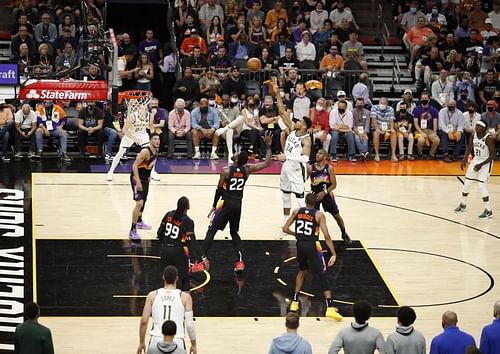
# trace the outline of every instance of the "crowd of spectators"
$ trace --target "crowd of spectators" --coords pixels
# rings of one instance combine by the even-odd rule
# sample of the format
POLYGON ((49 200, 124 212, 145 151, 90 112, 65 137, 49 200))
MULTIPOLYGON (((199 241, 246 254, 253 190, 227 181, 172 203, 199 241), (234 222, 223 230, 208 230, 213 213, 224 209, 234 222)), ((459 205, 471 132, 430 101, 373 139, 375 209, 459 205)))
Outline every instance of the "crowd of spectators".
MULTIPOLYGON (((149 111, 154 114, 154 130, 162 135, 162 152, 169 158, 174 157, 178 145, 185 139, 187 158, 200 159, 202 142, 209 141, 212 145, 207 157, 218 160, 220 151, 218 144, 222 141, 226 143, 228 157, 241 148, 247 149, 256 159, 262 157, 261 136, 267 131, 274 132, 273 155, 278 155, 282 150, 288 133, 280 119, 274 97, 270 95, 265 80, 276 76, 285 105, 295 118, 307 116, 314 122, 310 132, 316 146, 326 148, 335 163, 341 154, 352 162, 372 158, 377 162, 386 156, 382 153, 386 147, 391 161, 443 158, 447 163, 459 159, 478 119, 486 120, 491 134, 500 142, 500 86, 496 73, 497 30, 494 21, 500 12, 500 4, 476 1, 473 8, 448 2, 441 5, 401 1, 395 17, 400 23, 403 40, 410 50, 409 60, 419 85, 423 87, 420 100, 414 99, 411 89, 392 105, 384 96, 375 104, 363 46, 358 40, 358 29, 352 10, 342 1, 284 1, 263 2, 259 0, 219 2, 215 0, 197 1, 177 0, 174 5, 177 48, 168 43, 162 45, 151 29, 146 29, 144 38, 136 44, 127 32, 119 34, 118 85, 121 91, 134 89, 151 90, 156 98, 149 111), (355 70, 355 84, 327 89, 325 84, 347 70, 355 70), (245 66, 251 57, 259 58, 263 71, 270 75, 250 74, 245 66), (306 71, 311 69, 322 82, 307 79, 306 71), (475 31, 468 23, 485 23, 475 31), (491 11, 488 15, 480 9, 488 3, 491 11), (178 66, 183 77, 175 77, 178 66), (482 21, 475 19, 482 13, 482 21)), ((43 150, 43 136, 60 139, 59 153, 63 159, 70 160, 66 152, 67 136, 64 115, 68 107, 78 110, 78 147, 80 154, 85 157, 89 136, 108 162, 112 159, 114 143, 122 137, 123 117, 110 115, 108 105, 61 102, 30 102, 33 112, 44 112, 44 105, 62 108, 54 125, 52 117, 37 116, 34 129, 29 123, 35 120, 23 120, 19 112, 29 108, 11 107, 12 116, 5 110, 0 126, 4 149, 3 160, 9 160, 9 143, 15 147, 14 155, 20 157, 20 140, 32 139, 31 157, 38 158, 43 150), (53 131, 46 128, 46 120, 50 121, 53 131), (14 115, 21 117, 14 123, 14 115)), ((22 1, 14 13, 18 21, 13 31, 13 55, 17 45, 21 57, 37 57, 36 70, 64 70, 79 60, 79 32, 82 28, 77 8, 30 7, 31 1, 22 1), (47 65, 56 54, 53 65, 47 65), (18 30, 26 26, 26 34, 18 30)), ((102 67, 90 64, 81 71, 71 74, 87 80, 104 79, 102 67)), ((100 8, 90 1, 89 27, 101 20, 100 8)))

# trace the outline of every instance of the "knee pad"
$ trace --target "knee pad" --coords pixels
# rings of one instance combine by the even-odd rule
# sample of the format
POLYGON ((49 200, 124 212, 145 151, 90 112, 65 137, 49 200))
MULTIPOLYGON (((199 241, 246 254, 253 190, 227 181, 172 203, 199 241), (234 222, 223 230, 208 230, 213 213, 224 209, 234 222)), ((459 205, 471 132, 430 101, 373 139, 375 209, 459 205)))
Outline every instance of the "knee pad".
POLYGON ((283 209, 284 208, 291 208, 291 193, 289 192, 282 192, 283 209))
POLYGON ((478 189, 482 198, 488 197, 489 195, 489 193, 487 187, 487 182, 481 183, 480 181, 478 184, 478 189))
POLYGON ((330 290, 329 282, 326 273, 322 273, 324 274, 319 274, 318 279, 319 277, 319 286, 322 292, 329 290, 330 290))

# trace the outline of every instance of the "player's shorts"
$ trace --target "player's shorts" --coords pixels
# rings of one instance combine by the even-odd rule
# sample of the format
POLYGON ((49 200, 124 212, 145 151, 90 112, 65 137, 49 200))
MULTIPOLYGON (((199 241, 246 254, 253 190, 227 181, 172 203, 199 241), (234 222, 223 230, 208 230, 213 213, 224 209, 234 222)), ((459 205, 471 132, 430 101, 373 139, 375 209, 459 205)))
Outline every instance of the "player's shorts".
POLYGON ((289 193, 300 194, 304 194, 304 185, 306 178, 306 169, 304 164, 291 161, 285 161, 285 163, 283 164, 280 176, 280 187, 281 191, 289 193))
POLYGON ((323 250, 319 241, 297 241, 297 256, 298 266, 300 270, 309 270, 315 274, 324 274, 326 271, 326 265, 323 254, 323 250))
POLYGON ((218 203, 216 209, 213 214, 210 222, 209 229, 216 230, 224 230, 229 221, 230 227, 230 231, 238 231, 240 222, 241 214, 241 200, 238 201, 229 199, 223 200, 221 199, 218 203))
POLYGON ((137 136, 132 139, 129 137, 125 135, 122 137, 119 148, 128 148, 135 144, 136 144, 136 140, 139 146, 144 147, 148 145, 149 143, 149 136, 146 131, 144 133, 137 136))
POLYGON ((333 214, 331 215, 335 215, 339 214, 339 210, 334 196, 333 193, 327 193, 323 199, 315 204, 315 208, 319 210, 321 204, 323 206, 323 210, 326 212, 333 214))
POLYGON ((178 275, 181 282, 181 287, 187 287, 187 289, 181 288, 181 290, 185 291, 189 291, 189 285, 188 281, 189 271, 189 252, 187 247, 183 247, 178 245, 173 246, 163 242, 161 244, 161 259, 163 268, 172 265, 176 267, 178 271, 178 275))
POLYGON ((487 182, 490 175, 493 163, 491 161, 489 164, 483 165, 479 171, 474 171, 474 167, 478 162, 473 159, 470 163, 467 170, 465 177, 467 179, 483 183, 487 182))
MULTIPOLYGON (((157 344, 163 340, 163 336, 161 336, 151 335, 150 340, 148 345, 148 349, 147 354, 151 353, 155 352, 151 349, 157 347, 157 344)), ((173 340, 173 342, 177 344, 178 346, 179 347, 185 350, 186 348, 184 338, 180 338, 176 336, 175 336, 173 340)))
POLYGON ((137 184, 135 179, 131 173, 130 177, 130 181, 133 194, 133 200, 137 201, 142 200, 145 202, 147 199, 148 194, 149 190, 149 181, 145 180, 141 180, 142 187, 142 191, 138 191, 137 188, 137 184))

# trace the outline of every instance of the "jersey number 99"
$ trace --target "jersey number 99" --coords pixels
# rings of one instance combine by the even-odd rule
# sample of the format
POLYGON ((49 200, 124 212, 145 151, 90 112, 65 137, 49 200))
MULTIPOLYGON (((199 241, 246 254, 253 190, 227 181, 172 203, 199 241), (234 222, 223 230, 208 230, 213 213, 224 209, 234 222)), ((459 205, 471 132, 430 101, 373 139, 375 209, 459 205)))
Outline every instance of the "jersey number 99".
POLYGON ((177 239, 179 235, 179 227, 170 223, 167 223, 165 226, 165 236, 170 238, 173 239, 177 239))

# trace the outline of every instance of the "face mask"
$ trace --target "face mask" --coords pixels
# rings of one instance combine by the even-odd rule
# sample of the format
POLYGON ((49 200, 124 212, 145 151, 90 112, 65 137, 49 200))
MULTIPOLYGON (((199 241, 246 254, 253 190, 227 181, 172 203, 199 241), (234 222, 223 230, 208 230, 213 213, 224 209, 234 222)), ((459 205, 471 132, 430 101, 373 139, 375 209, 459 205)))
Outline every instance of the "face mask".
POLYGON ((382 110, 385 110, 387 107, 387 105, 383 104, 379 104, 379 108, 382 110))
POLYGON ((345 109, 340 109, 339 107, 338 111, 341 115, 342 114, 345 112, 345 109))
POLYGON ((416 14, 417 9, 415 7, 411 7, 410 9, 410 13, 414 14, 415 12, 416 14))
POLYGON ((323 107, 320 105, 316 105, 316 110, 319 111, 323 111, 323 107))
POLYGON ((455 111, 455 107, 448 107, 448 111, 450 112, 454 112, 455 111))
POLYGON ((249 102, 248 105, 248 107, 253 108, 254 106, 254 102, 249 102))
POLYGON ((285 97, 285 92, 284 91, 280 91, 280 97, 283 98, 285 97))
POLYGON ((237 99, 239 98, 232 97, 231 99, 231 103, 236 104, 237 104, 239 100, 237 99))
POLYGON ((214 107, 215 105, 215 100, 209 100, 209 106, 214 107))
POLYGON ((437 15, 438 13, 438 9, 432 9, 432 13, 433 15, 437 15))
POLYGON ((487 107, 487 109, 489 112, 493 112, 494 111, 494 107, 487 107))
POLYGON ((460 96, 462 100, 466 100, 468 96, 469 95, 462 95, 460 96))
POLYGON ((424 105, 424 106, 428 104, 429 102, 430 101, 423 99, 425 100, 421 100, 422 105, 424 105))
POLYGON ((406 114, 407 110, 408 109, 400 109, 400 113, 405 114, 406 114))
POLYGON ((471 114, 475 113, 474 112, 474 109, 468 109, 468 113, 471 114))
POLYGON ((208 113, 208 107, 200 107, 200 112, 204 114, 208 113))

